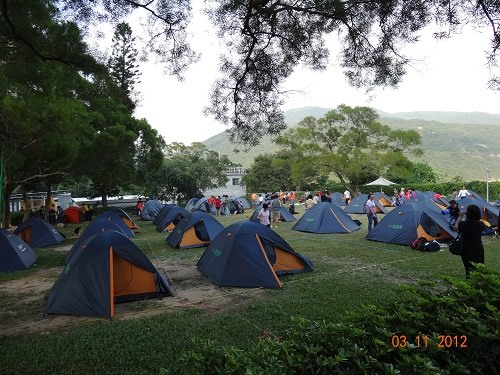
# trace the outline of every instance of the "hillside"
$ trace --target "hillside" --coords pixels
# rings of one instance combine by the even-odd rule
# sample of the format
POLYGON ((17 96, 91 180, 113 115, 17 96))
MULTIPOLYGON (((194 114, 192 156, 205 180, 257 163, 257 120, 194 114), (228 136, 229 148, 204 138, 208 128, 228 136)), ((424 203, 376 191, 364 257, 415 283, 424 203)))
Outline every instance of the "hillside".
MULTIPOLYGON (((484 168, 489 167, 491 179, 500 179, 500 114, 492 114, 477 112, 403 112, 394 114, 378 111, 380 116, 380 122, 393 128, 417 130, 422 136, 424 156, 415 161, 425 161, 436 171, 441 179, 449 179, 455 176, 460 176, 463 180, 485 179, 486 173, 484 168)), ((208 148, 226 154, 232 161, 249 167, 256 156, 262 153, 272 153, 278 150, 278 146, 272 143, 271 137, 262 139, 261 144, 246 151, 234 152, 234 144, 230 143, 225 133, 221 133, 203 142, 208 148)), ((313 116, 318 118, 324 115, 329 109, 317 107, 305 107, 290 110, 285 112, 285 119, 289 126, 294 126, 306 116, 313 116)))

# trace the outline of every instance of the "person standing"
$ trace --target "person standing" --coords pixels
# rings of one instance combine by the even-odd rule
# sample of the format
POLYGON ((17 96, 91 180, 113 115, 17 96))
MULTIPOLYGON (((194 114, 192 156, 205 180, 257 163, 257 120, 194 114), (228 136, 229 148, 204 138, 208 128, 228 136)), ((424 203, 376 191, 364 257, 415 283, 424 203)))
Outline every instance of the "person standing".
POLYGON ((56 224, 56 220, 57 214, 56 208, 54 204, 52 204, 48 212, 48 219, 50 224, 56 224))
POLYGON ((270 227, 270 213, 268 209, 268 204, 266 203, 265 202, 262 206, 262 208, 259 213, 257 217, 257 218, 261 224, 265 225, 268 227, 270 227))
POLYGON ((256 193, 255 192, 251 194, 251 198, 254 209, 256 209, 259 203, 258 198, 256 193))
POLYGON ((466 215, 467 217, 465 221, 461 221, 458 225, 458 232, 462 240, 462 253, 461 255, 467 278, 471 272, 475 269, 474 263, 480 263, 484 264, 484 249, 481 237, 482 232, 487 228, 481 220, 481 212, 479 206, 471 204, 467 208, 466 215))
POLYGON ((64 224, 64 211, 60 205, 58 205, 57 208, 57 223, 61 223, 64 224))
POLYGON ((374 195, 370 194, 366 203, 366 212, 368 220, 368 233, 370 233, 372 229, 372 225, 374 227, 379 224, 378 223, 378 219, 376 211, 376 206, 374 200, 374 195))
POLYGON ((344 197, 345 203, 347 206, 350 202, 351 198, 351 194, 349 190, 347 188, 344 192, 344 197))
POLYGON ((215 200, 215 206, 216 212, 216 216, 220 216, 221 207, 222 203, 220 196, 216 196, 218 197, 215 200))
POLYGON ((274 195, 272 201, 271 200, 272 219, 275 223, 278 223, 280 219, 281 213, 280 215, 281 201, 279 197, 280 196, 274 195))

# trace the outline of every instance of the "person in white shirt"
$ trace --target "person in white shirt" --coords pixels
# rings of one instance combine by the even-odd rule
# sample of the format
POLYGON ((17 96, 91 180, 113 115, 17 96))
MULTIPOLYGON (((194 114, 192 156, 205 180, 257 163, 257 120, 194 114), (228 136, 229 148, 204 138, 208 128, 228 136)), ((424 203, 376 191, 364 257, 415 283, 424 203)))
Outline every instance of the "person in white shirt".
POLYGON ((370 194, 368 199, 366 203, 366 212, 368 219, 368 233, 370 233, 372 229, 372 224, 374 228, 378 223, 378 218, 377 216, 375 203, 373 194, 370 194))
POLYGON ((320 198, 317 193, 313 198, 313 204, 315 205, 320 203, 320 198))
POLYGON ((351 198, 351 194, 349 190, 347 188, 344 192, 344 199, 347 206, 350 202, 351 198))
POLYGON ((466 190, 464 186, 463 186, 461 190, 459 191, 457 195, 458 199, 462 199, 467 197, 467 196, 471 194, 466 190))
POLYGON ((265 225, 268 227, 270 227, 270 213, 268 209, 268 204, 264 203, 263 206, 258 215, 257 218, 261 224, 265 225))
POLYGON ((306 201, 305 202, 305 208, 306 210, 310 208, 315 204, 313 198, 311 194, 309 194, 306 201))

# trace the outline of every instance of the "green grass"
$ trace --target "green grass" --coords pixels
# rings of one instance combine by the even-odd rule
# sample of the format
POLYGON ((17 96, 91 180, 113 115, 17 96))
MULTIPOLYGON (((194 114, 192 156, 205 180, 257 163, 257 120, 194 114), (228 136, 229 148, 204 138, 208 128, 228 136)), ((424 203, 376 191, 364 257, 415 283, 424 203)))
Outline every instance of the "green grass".
MULTIPOLYGON (((26 319, 48 327, 43 333, 20 334, 4 336, 0 341, 0 374, 36 373, 65 374, 88 373, 121 374, 125 373, 144 374, 158 373, 160 367, 166 367, 184 351, 196 349, 193 338, 216 340, 221 345, 234 345, 244 348, 260 337, 281 336, 290 325, 290 317, 299 316, 311 319, 338 320, 346 312, 365 304, 383 304, 404 299, 405 295, 397 291, 398 285, 422 280, 437 280, 441 274, 463 277, 464 273, 460 258, 452 255, 447 251, 436 253, 422 253, 406 247, 363 240, 366 233, 366 218, 362 215, 354 215, 364 223, 359 231, 346 235, 316 235, 291 231, 292 223, 280 223, 276 231, 285 238, 294 249, 313 260, 315 272, 283 277, 284 290, 264 290, 229 288, 220 288, 218 296, 208 296, 205 301, 178 307, 169 307, 174 299, 165 298, 160 305, 154 300, 119 305, 128 318, 109 321, 101 319, 73 318, 69 327, 49 328, 61 317, 43 317, 44 299, 28 303, 23 302, 24 294, 14 300, 7 295, 2 286, 16 280, 21 281, 62 266, 64 253, 53 248, 37 249, 39 260, 35 269, 3 275, 0 281, 0 328, 6 325, 22 325, 26 319), (223 293, 231 294, 224 303, 214 301, 223 293), (156 314, 147 317, 142 314, 152 308, 156 314)), ((134 241, 152 260, 183 267, 189 276, 204 249, 173 250, 165 242, 166 234, 158 233, 151 222, 140 222, 140 232, 134 241)), ((499 239, 485 238, 486 265, 500 272, 499 239)), ((202 288, 213 287, 210 281, 200 276, 189 278, 179 274, 178 279, 173 278, 182 299, 185 288, 197 285, 202 288)), ((246 215, 223 217, 219 220, 226 226, 238 220, 246 219, 246 215)))

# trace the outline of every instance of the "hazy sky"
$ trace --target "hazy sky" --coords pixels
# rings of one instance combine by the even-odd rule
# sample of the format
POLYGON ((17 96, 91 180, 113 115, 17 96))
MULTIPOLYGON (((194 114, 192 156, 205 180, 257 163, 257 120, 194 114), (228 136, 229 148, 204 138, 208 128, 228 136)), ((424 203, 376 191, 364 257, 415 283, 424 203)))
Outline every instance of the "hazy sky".
MULTIPOLYGON (((283 109, 311 106, 334 108, 340 104, 346 104, 351 106, 366 105, 388 112, 415 111, 479 111, 493 113, 500 113, 498 106, 500 94, 487 89, 489 74, 486 64, 485 54, 489 47, 489 35, 469 30, 449 40, 436 41, 431 36, 433 30, 429 30, 419 43, 406 48, 405 52, 408 57, 419 60, 410 67, 398 89, 377 89, 368 96, 364 90, 356 90, 348 85, 336 59, 338 49, 334 35, 328 40, 332 48, 329 68, 321 73, 297 68, 286 83, 285 88, 302 92, 289 96, 283 109)), ((141 83, 137 87, 143 99, 136 111, 136 116, 144 118, 165 137, 166 143, 181 142, 188 144, 195 141, 202 141, 224 130, 224 126, 203 115, 203 108, 207 105, 211 84, 217 76, 218 54, 222 49, 210 22, 196 12, 192 24, 193 48, 202 55, 200 61, 189 68, 182 82, 163 74, 160 66, 151 62, 142 65, 141 83)))

